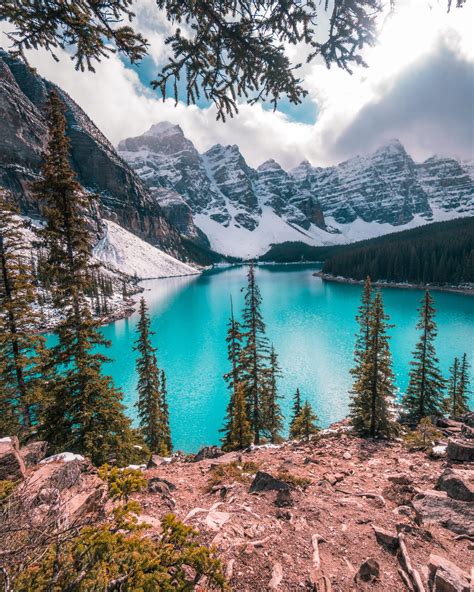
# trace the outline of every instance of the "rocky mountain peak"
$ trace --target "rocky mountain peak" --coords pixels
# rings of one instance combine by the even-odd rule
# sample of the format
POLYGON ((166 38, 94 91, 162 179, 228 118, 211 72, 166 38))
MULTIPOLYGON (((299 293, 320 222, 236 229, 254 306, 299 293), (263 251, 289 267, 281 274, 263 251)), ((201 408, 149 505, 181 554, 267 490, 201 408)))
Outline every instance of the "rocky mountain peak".
POLYGON ((164 135, 171 135, 176 134, 184 136, 183 132, 180 126, 167 121, 163 121, 152 125, 143 135, 146 136, 155 136, 160 137, 164 135))
POLYGON ((278 163, 273 159, 268 159, 260 165, 257 169, 258 172, 273 171, 280 171, 285 172, 279 163, 278 163))

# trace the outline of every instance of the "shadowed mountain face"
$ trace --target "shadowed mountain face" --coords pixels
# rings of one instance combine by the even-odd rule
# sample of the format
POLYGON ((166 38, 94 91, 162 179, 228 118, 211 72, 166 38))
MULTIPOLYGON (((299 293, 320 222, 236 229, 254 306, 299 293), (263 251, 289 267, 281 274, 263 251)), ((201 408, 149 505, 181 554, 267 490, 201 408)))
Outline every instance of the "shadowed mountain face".
POLYGON ((165 188, 180 194, 190 210, 184 210, 182 201, 171 204, 165 193, 156 200, 165 202, 174 222, 179 224, 181 215, 184 229, 191 214, 196 225, 206 233, 213 248, 235 254, 247 255, 244 248, 240 253, 236 241, 254 241, 255 253, 266 244, 291 240, 301 240, 310 244, 337 243, 366 238, 405 226, 474 213, 474 181, 468 164, 451 159, 433 157, 420 164, 415 163, 398 140, 392 140, 369 156, 358 156, 333 167, 314 167, 306 160, 288 173, 275 160, 267 160, 255 170, 248 165, 237 147, 216 145, 201 155, 178 125, 162 122, 154 125, 143 135, 120 142, 118 150, 151 189, 165 188))
POLYGON ((110 143, 78 105, 63 91, 42 78, 21 61, 11 58, 8 53, 0 51, 0 135, 2 139, 0 147, 0 185, 11 190, 23 214, 38 216, 38 209, 31 192, 31 183, 40 175, 41 157, 47 137, 47 128, 44 109, 50 89, 55 87, 66 106, 67 131, 71 144, 71 161, 82 185, 89 191, 98 195, 100 203, 100 216, 113 220, 137 235, 177 255, 185 255, 179 232, 169 223, 159 205, 140 179, 121 158, 110 143))

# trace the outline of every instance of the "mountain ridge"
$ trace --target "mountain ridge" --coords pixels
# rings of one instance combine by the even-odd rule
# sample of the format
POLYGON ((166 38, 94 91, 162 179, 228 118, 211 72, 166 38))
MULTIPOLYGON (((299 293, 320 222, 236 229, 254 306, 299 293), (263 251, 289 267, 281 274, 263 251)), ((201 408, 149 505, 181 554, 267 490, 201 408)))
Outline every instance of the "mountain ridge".
POLYGON ((316 167, 306 160, 287 172, 275 159, 266 159, 256 169, 249 166, 237 145, 215 144, 201 155, 179 126, 164 121, 154 125, 143 135, 123 140, 118 146, 118 151, 151 189, 161 186, 180 194, 190 210, 194 225, 204 233, 213 249, 227 255, 251 257, 262 255, 271 244, 287 241, 301 241, 311 245, 343 244, 434 221, 474 214, 474 178, 472 165, 450 158, 434 156, 421 163, 415 162, 398 139, 391 139, 368 156, 356 156, 331 167, 316 167))

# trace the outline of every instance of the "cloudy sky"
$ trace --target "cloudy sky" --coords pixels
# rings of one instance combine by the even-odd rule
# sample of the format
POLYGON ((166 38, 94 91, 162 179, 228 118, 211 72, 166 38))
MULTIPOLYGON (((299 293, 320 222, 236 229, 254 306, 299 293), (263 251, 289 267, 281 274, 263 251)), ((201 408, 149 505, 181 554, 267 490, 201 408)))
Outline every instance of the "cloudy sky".
MULTIPOLYGON (((217 122, 215 108, 209 105, 189 106, 169 100, 163 103, 155 91, 150 90, 149 83, 166 59, 167 51, 164 40, 170 29, 168 23, 158 14, 153 0, 135 0, 136 28, 146 36, 151 44, 149 56, 138 67, 132 67, 116 55, 98 65, 95 73, 77 73, 67 54, 63 53, 59 65, 43 51, 29 52, 28 58, 41 74, 61 86, 76 100, 115 145, 123 138, 141 134, 154 123, 165 120, 180 124, 185 133, 202 152, 215 143, 238 144, 250 165, 255 166, 272 157, 288 169, 306 158, 316 165, 332 164, 358 154, 370 152, 389 139, 398 138, 417 161, 435 154, 474 159, 474 1, 470 0, 464 8, 446 13, 447 0, 398 0, 395 14, 381 16, 378 44, 364 53, 370 68, 357 68, 352 76, 335 68, 329 70, 320 63, 307 64, 302 74, 309 94, 302 105, 296 107, 283 102, 275 112, 261 105, 241 105, 239 115, 225 123, 217 122)), ((9 47, 6 38, 0 34, 0 46, 9 47)), ((291 48, 293 58, 298 61, 297 49, 291 48)))

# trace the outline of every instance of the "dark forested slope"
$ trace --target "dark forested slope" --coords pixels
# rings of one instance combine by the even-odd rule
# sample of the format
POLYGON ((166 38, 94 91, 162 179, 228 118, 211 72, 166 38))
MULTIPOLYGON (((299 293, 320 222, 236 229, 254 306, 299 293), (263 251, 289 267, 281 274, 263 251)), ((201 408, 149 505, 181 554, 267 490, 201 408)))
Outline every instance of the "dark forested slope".
POLYGON ((445 222, 435 223, 420 227, 349 245, 336 251, 326 259, 323 268, 324 273, 360 280, 368 275, 374 280, 384 280, 396 282, 448 284, 458 284, 474 282, 474 216, 445 222))

